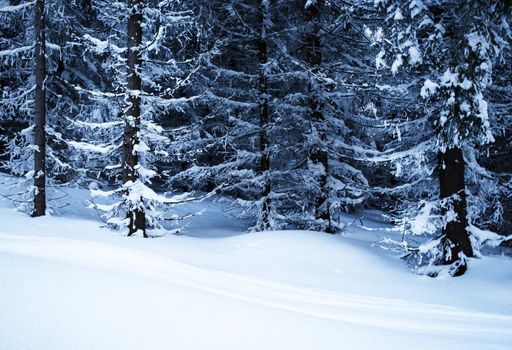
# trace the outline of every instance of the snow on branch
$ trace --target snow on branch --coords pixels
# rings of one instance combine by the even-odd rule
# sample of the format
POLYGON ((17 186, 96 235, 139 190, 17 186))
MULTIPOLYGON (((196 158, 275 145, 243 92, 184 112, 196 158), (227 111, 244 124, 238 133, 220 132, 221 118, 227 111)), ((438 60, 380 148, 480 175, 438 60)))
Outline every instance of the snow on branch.
POLYGON ((24 46, 13 49, 8 50, 4 50, 0 51, 0 57, 3 57, 17 55, 21 53, 24 53, 33 49, 35 47, 32 45, 28 46, 24 46))
POLYGON ((124 121, 101 122, 95 123, 97 122, 88 122, 73 120, 67 117, 65 118, 71 123, 78 126, 82 127, 86 127, 94 130, 95 129, 109 129, 113 127, 120 126, 124 125, 124 121))
POLYGON ((25 3, 17 5, 8 6, 2 7, 0 8, 0 12, 13 12, 24 9, 25 8, 34 5, 36 1, 32 1, 32 2, 25 3))
POLYGON ((484 230, 470 224, 467 228, 468 232, 470 232, 473 238, 477 240, 480 245, 484 245, 484 244, 495 247, 506 241, 512 241, 512 235, 504 236, 488 230, 484 230))
POLYGON ((78 150, 86 151, 91 152, 102 154, 108 154, 114 149, 120 148, 123 145, 96 145, 84 142, 70 141, 66 141, 67 144, 78 150))
POLYGON ((110 50, 118 54, 124 53, 124 52, 128 49, 119 47, 113 44, 108 41, 103 41, 99 39, 95 38, 88 34, 86 34, 82 37, 87 40, 93 45, 92 49, 95 53, 100 54, 107 52, 110 50))

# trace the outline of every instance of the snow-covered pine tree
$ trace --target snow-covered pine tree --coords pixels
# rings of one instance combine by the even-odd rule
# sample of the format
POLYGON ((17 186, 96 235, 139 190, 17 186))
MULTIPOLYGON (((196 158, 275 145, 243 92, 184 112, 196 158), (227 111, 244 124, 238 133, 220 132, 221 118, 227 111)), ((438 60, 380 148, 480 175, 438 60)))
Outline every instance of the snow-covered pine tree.
POLYGON ((21 203, 20 209, 34 216, 40 216, 46 214, 47 200, 55 197, 56 187, 73 179, 75 173, 67 161, 68 153, 67 147, 60 141, 60 135, 66 132, 66 121, 61 116, 66 114, 67 107, 71 105, 74 97, 62 85, 63 78, 72 73, 66 69, 71 56, 69 40, 81 9, 75 2, 64 3, 57 1, 47 0, 23 3, 3 1, 0 5, 1 29, 2 35, 0 56, 2 91, 2 98, 0 102, 0 119, 6 127, 7 133, 2 137, 6 145, 3 167, 14 175, 23 176, 14 189, 16 193, 6 194, 17 203, 21 203), (57 10, 48 17, 48 11, 50 7, 57 10))
POLYGON ((347 143, 358 142, 348 126, 356 112, 354 88, 362 79, 352 77, 370 71, 368 56, 364 57, 363 47, 368 48, 368 41, 364 39, 363 24, 355 24, 350 30, 344 26, 355 18, 339 15, 350 13, 348 6, 318 4, 322 10, 312 16, 304 1, 282 3, 271 1, 238 1, 234 2, 211 2, 210 24, 219 34, 219 52, 201 71, 201 85, 207 86, 208 116, 213 124, 203 123, 203 132, 209 143, 207 154, 212 154, 207 161, 189 160, 192 166, 175 177, 180 182, 190 179, 201 186, 210 181, 224 188, 224 194, 235 198, 236 209, 232 212, 251 218, 253 228, 259 230, 282 228, 304 228, 336 231, 336 223, 330 218, 335 212, 357 204, 363 199, 362 188, 367 187, 363 174, 351 165, 350 156, 355 154, 339 137, 345 135, 347 143), (332 166, 326 172, 321 170, 319 165, 310 160, 316 149, 327 153, 332 166), (348 38, 358 42, 341 59, 335 48, 347 43, 338 40, 343 29, 348 38), (345 84, 345 80, 350 74, 355 84, 345 84), (329 134, 325 141, 319 138, 320 132, 329 134), (351 67, 350 73, 342 73, 342 67, 351 67), (313 115, 320 115, 325 120, 314 120, 313 115), (326 42, 326 46, 318 47, 321 40, 326 42), (315 63, 323 55, 328 59, 315 63), (320 219, 320 208, 325 209, 320 219), (322 107, 312 109, 315 104, 322 107))
POLYGON ((271 119, 272 111, 269 105, 271 97, 267 75, 269 61, 269 34, 271 2, 265 1, 210 1, 203 3, 199 2, 205 27, 211 28, 201 39, 200 45, 214 47, 216 53, 204 60, 195 81, 195 85, 204 87, 202 98, 203 106, 199 136, 202 140, 203 153, 189 152, 187 162, 189 167, 175 176, 173 181, 177 183, 192 183, 195 188, 205 189, 220 186, 223 196, 233 197, 237 200, 229 206, 237 216, 249 219, 253 228, 259 231, 277 227, 273 212, 271 184, 271 119))
MULTIPOLYGON (((425 180, 433 176, 437 177, 438 196, 424 186, 419 186, 419 190, 413 198, 420 201, 420 208, 415 220, 409 223, 410 231, 421 233, 440 233, 433 241, 419 247, 414 256, 418 265, 449 265, 449 273, 455 276, 465 273, 467 266, 466 258, 474 255, 479 242, 478 232, 473 225, 479 213, 483 213, 489 198, 484 196, 477 197, 471 190, 485 179, 478 176, 479 166, 475 158, 480 148, 494 141, 487 102, 484 97, 491 82, 492 68, 508 43, 503 37, 509 29, 510 15, 501 1, 485 4, 479 1, 452 1, 442 2, 393 0, 376 2, 383 8, 386 21, 383 49, 377 56, 377 66, 387 66, 387 61, 391 62, 390 71, 397 75, 391 80, 396 86, 383 86, 393 94, 411 93, 412 105, 418 112, 409 115, 410 121, 403 124, 398 137, 403 138, 403 130, 411 133, 407 138, 411 143, 401 142, 395 150, 379 155, 375 160, 395 160, 398 169, 415 182, 401 188, 417 188, 417 184, 425 185, 425 180), (401 67, 407 67, 407 75, 400 75, 401 67), (420 96, 426 103, 415 103, 420 96), (469 178, 476 182, 472 184, 465 181, 469 178)), ((423 269, 428 274, 436 275, 440 269, 423 269)), ((485 186, 497 186, 495 181, 488 181, 485 186)), ((390 123, 399 129, 398 123, 390 123)))
POLYGON ((365 197, 364 192, 368 184, 366 179, 354 160, 358 156, 357 147, 361 145, 360 136, 356 131, 360 118, 361 110, 359 103, 367 97, 369 89, 367 81, 371 76, 371 61, 368 54, 370 41, 364 30, 366 8, 364 2, 355 2, 347 5, 341 1, 302 1, 297 8, 302 9, 302 14, 295 23, 288 23, 287 27, 296 28, 287 32, 284 39, 289 47, 283 61, 288 63, 285 69, 297 79, 297 85, 293 95, 284 97, 289 105, 301 106, 301 110, 295 110, 287 116, 292 124, 300 127, 301 137, 293 147, 297 165, 293 169, 299 180, 297 184, 296 222, 302 222, 302 227, 333 233, 344 227, 335 220, 337 212, 349 210, 362 203, 365 197))
POLYGON ((94 23, 81 34, 80 43, 84 48, 86 60, 96 66, 92 69, 104 77, 97 84, 91 83, 85 86, 76 85, 75 90, 80 93, 82 102, 80 117, 71 122, 79 130, 73 139, 65 142, 81 152, 83 157, 76 160, 83 165, 98 168, 97 176, 109 186, 121 182, 121 186, 115 186, 110 190, 100 190, 95 183, 90 191, 95 201, 91 206, 101 212, 110 227, 127 228, 127 234, 148 237, 147 228, 160 227, 161 220, 172 219, 164 216, 163 207, 183 202, 188 196, 168 196, 157 194, 151 186, 153 180, 162 176, 160 165, 170 160, 170 153, 174 152, 173 143, 179 143, 172 130, 167 130, 158 123, 170 117, 177 111, 182 111, 195 100, 195 96, 184 97, 182 93, 188 84, 198 58, 186 58, 186 49, 183 43, 189 41, 194 28, 193 13, 180 7, 182 3, 134 0, 127 3, 97 1, 92 4, 96 14, 94 23))
MULTIPOLYGON (((493 70, 493 83, 488 90, 489 105, 496 122, 491 125, 495 141, 488 150, 483 150, 484 156, 478 158, 482 166, 478 172, 480 177, 489 180, 498 179, 498 192, 492 192, 495 196, 496 200, 502 204, 503 211, 493 209, 500 206, 488 206, 487 211, 475 218, 478 226, 487 227, 494 231, 504 234, 512 232, 512 163, 508 160, 512 158, 512 111, 511 107, 512 95, 512 74, 512 48, 508 47, 503 51, 503 59, 497 62, 493 70), (502 217, 502 221, 492 219, 497 215, 502 217)), ((482 191, 493 191, 497 187, 487 186, 481 186, 482 191)), ((506 37, 512 40, 510 32, 506 37)))
MULTIPOLYGON (((27 174, 27 178, 33 179, 33 185, 30 192, 31 196, 24 196, 23 200, 28 202, 32 199, 32 205, 26 205, 26 209, 33 216, 40 216, 45 215, 46 209, 46 139, 45 129, 46 123, 46 94, 44 86, 47 74, 46 67, 45 4, 44 0, 38 0, 32 3, 12 5, 6 1, 0 3, 0 13, 2 25, 2 51, 0 51, 2 78, 2 108, 0 118, 8 124, 10 119, 30 121, 30 129, 25 129, 17 136, 22 139, 27 135, 25 142, 18 144, 14 134, 4 136, 8 145, 7 150, 12 156, 23 153, 19 148, 26 144, 31 150, 29 157, 25 151, 20 160, 16 159, 16 165, 9 170, 20 175, 27 174)), ((8 169, 11 162, 7 162, 8 169)))

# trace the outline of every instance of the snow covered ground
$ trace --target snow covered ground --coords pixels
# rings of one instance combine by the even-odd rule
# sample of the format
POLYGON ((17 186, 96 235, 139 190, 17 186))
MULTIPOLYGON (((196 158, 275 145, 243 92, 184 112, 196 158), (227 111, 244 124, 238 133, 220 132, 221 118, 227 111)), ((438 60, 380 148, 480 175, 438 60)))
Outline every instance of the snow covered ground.
MULTIPOLYGON (((155 239, 127 238, 99 226, 95 213, 81 206, 87 197, 86 190, 71 190, 71 204, 61 217, 30 218, 15 211, 5 199, 0 199, 0 350, 36 349, 67 350, 157 349, 254 350, 279 349, 337 350, 364 349, 512 349, 512 259, 497 256, 471 260, 469 273, 459 278, 431 278, 414 275, 395 255, 372 244, 387 232, 380 230, 367 230, 354 223, 343 236, 299 231, 255 233, 243 233, 243 225, 223 215, 221 207, 213 205, 191 225, 185 236, 170 235, 155 239)), ((365 218, 365 225, 378 227, 384 225, 365 218)))

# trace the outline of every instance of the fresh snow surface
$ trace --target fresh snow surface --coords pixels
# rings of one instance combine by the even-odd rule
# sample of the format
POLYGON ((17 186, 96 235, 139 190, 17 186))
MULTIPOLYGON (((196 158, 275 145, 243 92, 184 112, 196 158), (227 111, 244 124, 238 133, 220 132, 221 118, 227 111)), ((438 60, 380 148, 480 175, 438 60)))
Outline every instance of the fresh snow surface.
POLYGON ((67 190, 71 204, 59 217, 31 218, 14 210, 6 200, 0 199, 0 350, 44 349, 59 350, 167 349, 244 350, 291 349, 295 350, 408 349, 512 349, 512 260, 497 256, 470 261, 469 272, 461 278, 433 278, 414 275, 396 255, 374 243, 390 234, 376 212, 365 212, 362 221, 346 216, 345 221, 351 224, 344 234, 333 236, 316 232, 293 231, 243 233, 243 224, 223 215, 220 205, 205 203, 182 208, 182 212, 209 206, 202 216, 195 217, 186 234, 181 236, 169 235, 156 239, 128 238, 100 226, 93 210, 87 209, 81 204, 88 198, 87 190, 67 190))

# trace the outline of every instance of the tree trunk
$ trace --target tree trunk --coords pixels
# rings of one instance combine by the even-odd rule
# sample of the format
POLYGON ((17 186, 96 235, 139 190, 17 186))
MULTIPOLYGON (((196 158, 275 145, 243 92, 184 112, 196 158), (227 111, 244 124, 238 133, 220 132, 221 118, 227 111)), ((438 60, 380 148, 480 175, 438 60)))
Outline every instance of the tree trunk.
POLYGON ((82 0, 82 7, 84 11, 84 12, 88 12, 92 11, 92 0, 82 0))
POLYGON ((45 25, 44 0, 37 0, 35 4, 35 94, 34 117, 35 121, 34 138, 36 149, 34 153, 34 185, 35 189, 34 200, 34 206, 32 214, 33 217, 44 216, 46 211, 46 164, 45 160, 46 156, 46 133, 45 129, 46 123, 46 108, 45 87, 46 71, 45 50, 46 46, 45 39, 45 25))
POLYGON ((443 214, 447 214, 451 207, 457 216, 456 221, 449 222, 443 230, 444 238, 444 244, 447 250, 445 252, 445 263, 450 264, 458 260, 461 252, 467 257, 471 257, 474 255, 467 230, 467 209, 465 188, 464 165, 463 153, 461 148, 455 147, 446 150, 446 152, 439 154, 439 165, 440 195, 441 199, 446 199, 451 198, 443 208, 443 214))
MULTIPOLYGON (((127 103, 128 101, 123 139, 123 183, 130 181, 135 182, 139 179, 135 168, 139 162, 138 155, 135 149, 135 145, 139 143, 138 134, 140 129, 141 99, 140 94, 142 85, 141 80, 141 73, 142 57, 141 53, 142 33, 142 18, 143 4, 141 0, 128 0, 128 9, 129 13, 128 26, 128 41, 127 45, 128 49, 127 60, 127 103)), ((140 229, 146 238, 145 212, 142 208, 130 206, 127 210, 127 217, 129 220, 129 231, 128 235, 132 235, 140 229)))
MULTIPOLYGON (((318 89, 315 85, 315 77, 313 76, 308 87, 309 98, 310 116, 312 127, 317 129, 321 141, 310 150, 309 158, 315 165, 321 165, 324 171, 319 178, 320 189, 315 199, 315 219, 328 223, 324 230, 329 233, 335 233, 336 229, 332 226, 331 219, 331 215, 328 200, 328 196, 327 181, 329 169, 328 152, 324 144, 326 140, 326 134, 322 130, 325 119, 322 110, 322 104, 319 100, 318 89)), ((318 0, 317 2, 309 5, 306 9, 306 18, 311 24, 310 31, 306 37, 307 57, 308 64, 313 74, 316 74, 322 62, 321 46, 319 33, 320 29, 320 8, 322 1, 318 0)))
POLYGON ((261 157, 259 167, 259 173, 264 179, 263 190, 261 195, 263 200, 261 218, 261 230, 270 230, 270 225, 269 219, 271 207, 270 200, 271 186, 269 174, 270 166, 269 142, 268 135, 269 113, 268 103, 269 103, 266 74, 267 54, 266 21, 268 21, 268 9, 263 0, 259 2, 259 23, 260 27, 258 43, 259 77, 258 85, 259 95, 259 112, 260 140, 259 144, 261 157))

